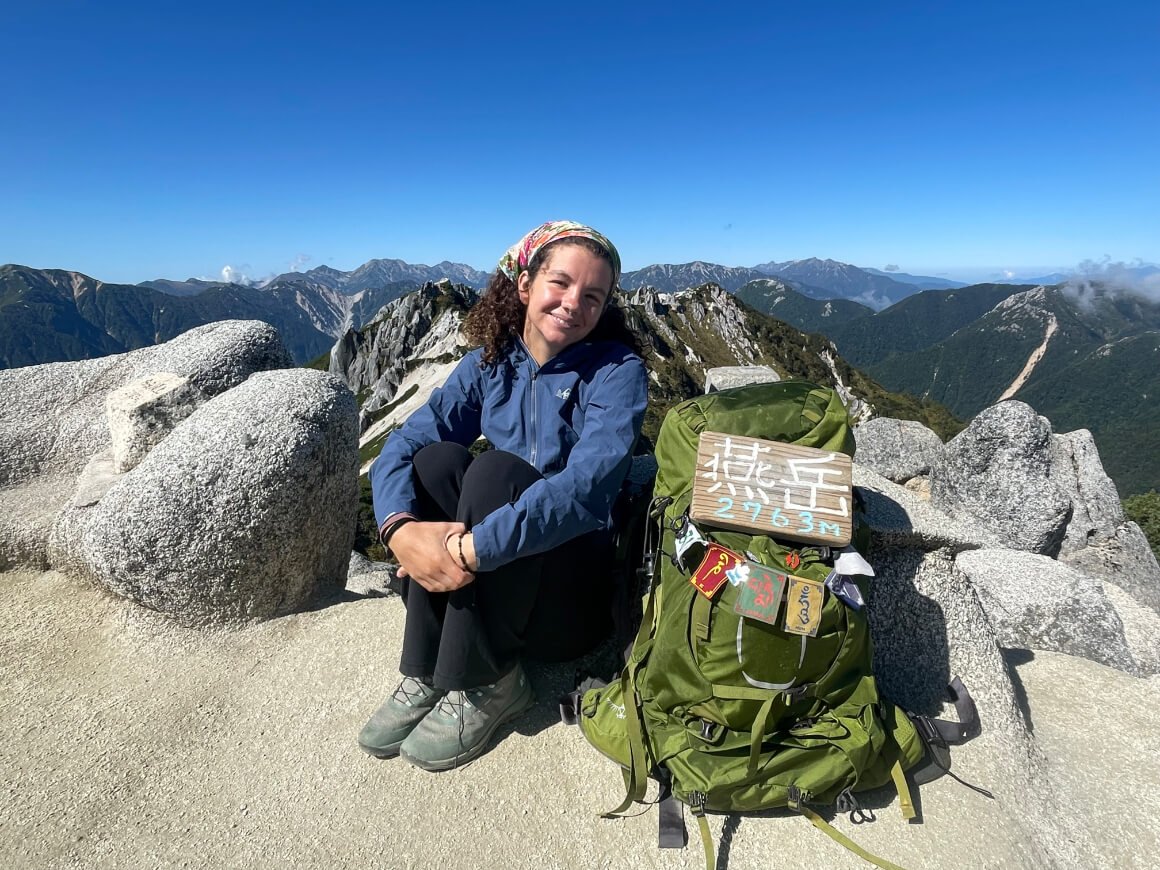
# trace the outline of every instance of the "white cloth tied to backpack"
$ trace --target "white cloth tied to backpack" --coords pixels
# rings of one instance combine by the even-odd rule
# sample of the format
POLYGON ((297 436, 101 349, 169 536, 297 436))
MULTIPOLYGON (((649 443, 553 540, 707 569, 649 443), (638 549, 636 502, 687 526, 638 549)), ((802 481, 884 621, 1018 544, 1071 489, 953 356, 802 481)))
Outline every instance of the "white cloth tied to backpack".
POLYGON ((876 576, 873 568, 852 545, 848 545, 839 552, 834 564, 834 569, 837 574, 849 577, 861 575, 871 577, 876 576))
POLYGON ((858 575, 874 577, 874 569, 850 544, 839 552, 834 564, 834 568, 829 574, 824 582, 826 587, 838 598, 853 609, 860 609, 866 604, 860 589, 851 577, 858 575))

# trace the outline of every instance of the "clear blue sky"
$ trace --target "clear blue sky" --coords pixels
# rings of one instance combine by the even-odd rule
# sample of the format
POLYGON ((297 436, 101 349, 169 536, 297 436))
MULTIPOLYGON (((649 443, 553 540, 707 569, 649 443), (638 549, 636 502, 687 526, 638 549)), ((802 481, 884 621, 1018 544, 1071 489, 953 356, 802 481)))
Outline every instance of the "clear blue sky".
POLYGON ((628 268, 698 259, 734 266, 815 256, 923 274, 981 275, 989 270, 1056 268, 1091 258, 1160 262, 1160 8, 1157 2, 1031 2, 399 3, 350 4, 229 2, 0 2, 3 74, 0 78, 0 262, 77 270, 109 282, 219 275, 227 263, 255 277, 324 264, 349 270, 376 256, 431 264, 446 259, 490 270, 506 245, 544 218, 569 217, 596 225, 618 244, 628 268))

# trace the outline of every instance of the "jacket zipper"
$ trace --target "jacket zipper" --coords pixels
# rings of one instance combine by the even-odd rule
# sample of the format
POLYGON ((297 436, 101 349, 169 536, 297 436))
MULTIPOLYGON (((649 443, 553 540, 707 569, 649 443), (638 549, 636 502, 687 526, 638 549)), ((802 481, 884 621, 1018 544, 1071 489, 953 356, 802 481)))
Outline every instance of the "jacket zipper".
MULTIPOLYGON (((530 378, 531 382, 531 404, 530 423, 531 445, 529 463, 540 470, 537 464, 538 446, 538 387, 537 383, 543 367, 538 364, 521 338, 517 337, 532 370, 530 378)), ((558 357, 554 357, 544 365, 550 365, 558 357)))
POLYGON ((538 392, 537 381, 539 372, 538 368, 531 373, 531 424, 530 422, 531 439, 530 464, 538 469, 536 461, 537 455, 538 441, 537 420, 538 392))

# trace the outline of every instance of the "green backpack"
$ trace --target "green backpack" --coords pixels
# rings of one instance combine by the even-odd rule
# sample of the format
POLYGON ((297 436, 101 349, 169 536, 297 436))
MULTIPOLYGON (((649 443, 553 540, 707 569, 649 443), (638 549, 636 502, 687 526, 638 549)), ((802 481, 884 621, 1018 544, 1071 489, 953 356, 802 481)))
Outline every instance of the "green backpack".
MULTIPOLYGON (((865 610, 848 605, 826 589, 817 636, 798 635, 733 612, 739 588, 727 582, 711 598, 699 592, 688 579, 696 566, 676 557, 676 537, 688 527, 699 434, 705 430, 780 441, 853 455, 854 441, 846 411, 836 391, 804 382, 782 382, 749 386, 700 396, 673 407, 666 417, 655 448, 659 466, 651 509, 658 545, 645 558, 655 566, 639 632, 620 676, 611 684, 575 693, 564 718, 576 720, 588 741, 623 768, 627 791, 623 804, 605 815, 616 816, 644 798, 649 776, 661 780, 663 793, 689 805, 698 819, 709 869, 716 863, 704 811, 740 812, 785 807, 794 809, 865 858, 886 867, 827 824, 806 805, 837 805, 840 810, 858 811, 853 793, 895 782, 905 817, 915 816, 904 773, 928 753, 910 717, 880 696, 872 670, 872 643, 865 610)), ((827 549, 738 532, 698 528, 703 538, 783 573, 824 582, 831 575, 834 554, 827 549)), ((662 845, 683 845, 684 830, 671 797, 661 811, 662 845)), ((967 721, 943 732, 950 740, 967 737, 967 721)), ((863 597, 865 578, 847 578, 863 597)))

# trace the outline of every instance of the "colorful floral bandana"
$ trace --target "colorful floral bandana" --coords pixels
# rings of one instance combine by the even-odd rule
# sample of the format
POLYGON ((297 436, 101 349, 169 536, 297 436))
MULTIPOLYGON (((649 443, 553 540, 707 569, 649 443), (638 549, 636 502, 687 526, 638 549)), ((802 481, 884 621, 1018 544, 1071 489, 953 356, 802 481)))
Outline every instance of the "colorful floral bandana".
POLYGON ((602 234, 588 226, 572 221, 550 221, 532 230, 506 252, 496 267, 515 283, 520 272, 524 271, 537 252, 545 246, 562 238, 579 237, 593 240, 607 250, 611 257, 613 270, 612 288, 617 287, 621 271, 621 264, 619 254, 611 242, 602 234))

